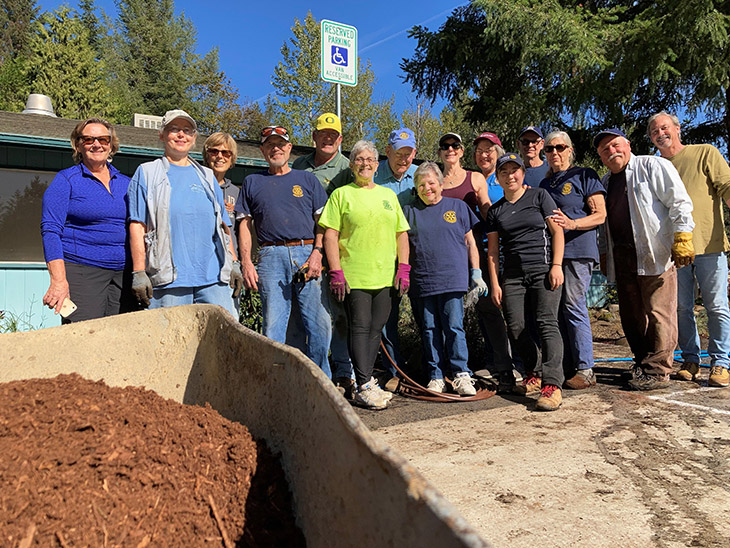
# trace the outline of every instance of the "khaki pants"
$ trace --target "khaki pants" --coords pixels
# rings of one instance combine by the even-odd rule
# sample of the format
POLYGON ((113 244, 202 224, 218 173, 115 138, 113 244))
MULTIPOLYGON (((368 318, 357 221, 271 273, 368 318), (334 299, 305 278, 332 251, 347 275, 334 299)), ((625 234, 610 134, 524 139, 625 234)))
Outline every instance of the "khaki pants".
POLYGON ((658 276, 638 276, 637 271, 636 250, 631 248, 614 247, 614 262, 621 323, 629 345, 634 355, 636 364, 648 374, 658 375, 672 373, 673 355, 678 339, 677 314, 677 274, 674 266, 658 276))

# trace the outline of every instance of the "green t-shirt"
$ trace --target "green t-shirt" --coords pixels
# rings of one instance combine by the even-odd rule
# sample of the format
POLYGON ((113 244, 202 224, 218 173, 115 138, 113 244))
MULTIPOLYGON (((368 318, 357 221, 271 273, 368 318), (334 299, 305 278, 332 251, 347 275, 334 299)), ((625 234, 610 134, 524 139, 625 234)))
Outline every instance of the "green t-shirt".
POLYGON ((329 162, 315 167, 314 162, 314 152, 298 158, 292 164, 292 169, 305 170, 313 173, 323 186, 329 196, 334 189, 349 183, 354 179, 349 167, 349 161, 345 156, 338 152, 329 162))
POLYGON ((405 218, 396 195, 392 190, 378 186, 368 189, 352 183, 334 190, 326 204, 318 223, 323 227, 339 231, 339 249, 341 266, 349 286, 354 289, 377 289, 392 286, 396 272, 397 254, 396 233, 408 231, 410 227, 405 218))
POLYGON ((696 254, 727 252, 729 248, 724 226, 722 201, 730 198, 730 168, 718 149, 708 143, 699 145, 688 145, 675 155, 669 159, 677 170, 693 203, 692 215, 695 222, 693 233, 693 243, 696 254))

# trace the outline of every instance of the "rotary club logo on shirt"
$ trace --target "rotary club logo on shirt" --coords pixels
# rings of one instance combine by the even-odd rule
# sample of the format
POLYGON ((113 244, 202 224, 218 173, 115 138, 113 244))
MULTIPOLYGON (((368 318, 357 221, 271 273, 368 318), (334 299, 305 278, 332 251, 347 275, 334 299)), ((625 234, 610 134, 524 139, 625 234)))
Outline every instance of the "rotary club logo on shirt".
POLYGON ((300 185, 294 185, 292 188, 292 193, 294 197, 299 197, 297 198, 303 197, 304 194, 300 185))
POLYGON ((388 211, 392 211, 393 209, 392 205, 391 204, 388 200, 383 200, 383 205, 384 209, 388 211))
POLYGON ((567 195, 571 193, 572 189, 572 184, 570 183, 565 183, 561 191, 562 195, 567 195))
POLYGON ((443 219, 448 223, 456 223, 457 220, 455 211, 451 210, 446 212, 443 215, 443 219))

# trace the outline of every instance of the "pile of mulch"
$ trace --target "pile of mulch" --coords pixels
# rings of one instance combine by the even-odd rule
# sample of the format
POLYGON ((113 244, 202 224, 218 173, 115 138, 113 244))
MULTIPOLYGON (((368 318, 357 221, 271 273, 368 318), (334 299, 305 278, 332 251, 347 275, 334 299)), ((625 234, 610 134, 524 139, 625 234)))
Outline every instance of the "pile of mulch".
POLYGON ((255 440, 243 425, 226 420, 210 407, 183 405, 141 388, 110 388, 102 382, 88 381, 75 374, 0 384, 0 546, 19 547, 41 546, 45 547, 116 546, 142 548, 148 546, 305 546, 304 538, 294 522, 289 491, 281 466, 261 442, 255 440))

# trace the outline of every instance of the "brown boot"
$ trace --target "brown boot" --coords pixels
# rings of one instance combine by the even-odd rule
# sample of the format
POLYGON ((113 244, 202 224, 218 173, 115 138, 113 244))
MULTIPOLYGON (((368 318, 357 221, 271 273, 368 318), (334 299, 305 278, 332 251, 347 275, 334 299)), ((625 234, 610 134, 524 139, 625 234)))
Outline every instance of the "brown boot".
POLYGON ((590 388, 596 384, 596 377, 592 368, 586 369, 577 371, 575 375, 565 381, 565 387, 575 390, 578 390, 590 388))
POLYGON ((562 391, 557 385, 547 384, 542 387, 540 395, 536 403, 535 409, 543 411, 552 411, 556 410, 561 406, 562 400, 562 391))
POLYGON ((694 381, 698 380, 700 373, 700 367, 699 363, 686 361, 683 364, 680 369, 676 374, 676 377, 681 380, 688 381, 694 381))

